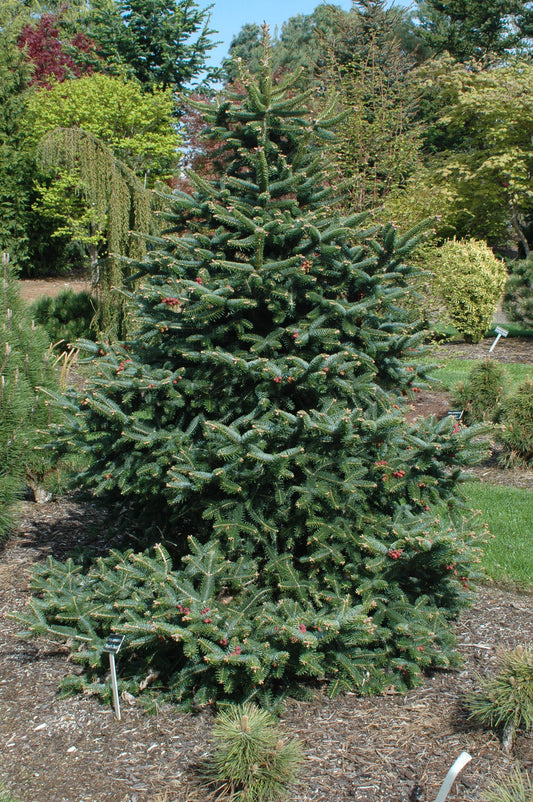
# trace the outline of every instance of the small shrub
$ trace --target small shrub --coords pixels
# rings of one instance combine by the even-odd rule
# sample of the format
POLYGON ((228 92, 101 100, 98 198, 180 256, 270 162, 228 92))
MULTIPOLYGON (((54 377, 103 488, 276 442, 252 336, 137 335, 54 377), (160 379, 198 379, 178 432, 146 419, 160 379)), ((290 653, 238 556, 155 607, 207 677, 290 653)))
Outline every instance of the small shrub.
POLYGON ((450 321, 463 336, 467 342, 479 342, 484 336, 490 326, 497 303, 503 291, 507 275, 504 263, 496 258, 488 246, 483 241, 471 240, 459 241, 454 239, 446 241, 441 247, 426 251, 426 260, 429 253, 433 259, 426 265, 434 275, 435 290, 444 303, 450 321))
POLYGON ((454 396, 454 400, 465 412, 465 422, 470 423, 485 421, 497 421, 500 413, 505 376, 505 371, 502 365, 490 359, 486 359, 474 365, 470 371, 464 384, 459 381, 454 396))
POLYGON ((87 292, 74 293, 70 288, 58 294, 55 298, 44 297, 36 301, 30 308, 30 314, 36 323, 43 325, 53 343, 62 343, 64 350, 77 339, 94 337, 97 333, 92 322, 95 316, 96 306, 96 299, 87 292))
POLYGON ((213 734, 216 744, 213 760, 213 779, 219 786, 221 794, 229 799, 244 802, 261 802, 265 800, 276 800, 287 796, 290 784, 295 780, 302 758, 302 749, 298 740, 284 741, 271 714, 250 704, 243 704, 220 713, 217 717, 213 734))
POLYGON ((533 326, 533 258, 528 259, 515 262, 511 264, 511 274, 505 286, 504 305, 504 309, 509 315, 512 320, 520 322, 527 326, 533 326))
POLYGON ((480 690, 466 695, 465 700, 470 711, 469 718, 475 719, 484 725, 501 732, 504 748, 509 752, 516 732, 520 727, 528 731, 533 728, 533 650, 518 645, 514 650, 500 653, 498 661, 498 671, 492 678, 479 678, 480 690))
POLYGON ((516 766, 510 776, 505 781, 497 783, 493 783, 489 788, 484 798, 486 802, 533 802, 533 783, 527 771, 523 776, 518 765, 516 766))
POLYGON ((500 436, 506 450, 504 457, 505 464, 530 464, 533 460, 533 381, 528 377, 525 383, 520 386, 513 394, 508 397, 502 407, 502 413, 501 420, 504 425, 504 429, 500 436))

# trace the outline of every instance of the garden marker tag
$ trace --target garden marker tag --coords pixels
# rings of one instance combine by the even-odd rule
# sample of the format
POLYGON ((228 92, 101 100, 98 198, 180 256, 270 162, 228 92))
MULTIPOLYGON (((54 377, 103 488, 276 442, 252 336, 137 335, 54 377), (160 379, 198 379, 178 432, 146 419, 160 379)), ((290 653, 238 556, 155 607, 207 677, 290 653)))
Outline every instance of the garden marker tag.
POLYGON ((472 756, 466 752, 462 752, 449 770, 434 802, 445 802, 447 797, 456 778, 463 768, 471 761, 472 756))
POLYGON ((103 653, 117 654, 121 647, 125 637, 124 635, 110 634, 103 648, 103 653))
POLYGON ((116 671, 115 656, 121 648, 125 635, 111 634, 110 633, 102 651, 109 654, 109 659, 113 696, 113 700, 116 717, 120 722, 121 716, 116 671))
POLYGON ((451 410, 446 413, 446 417, 451 417, 459 421, 462 419, 463 415, 463 410, 451 410))
POLYGON ((503 328, 499 326, 496 326, 495 329, 497 336, 489 350, 489 354, 492 352, 502 336, 505 338, 507 337, 509 332, 503 328))

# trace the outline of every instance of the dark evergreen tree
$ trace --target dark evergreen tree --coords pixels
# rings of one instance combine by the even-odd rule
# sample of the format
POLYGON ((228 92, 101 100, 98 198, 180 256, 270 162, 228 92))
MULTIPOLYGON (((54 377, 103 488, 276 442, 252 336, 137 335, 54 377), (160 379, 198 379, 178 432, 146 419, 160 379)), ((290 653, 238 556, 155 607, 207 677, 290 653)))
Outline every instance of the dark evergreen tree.
POLYGON ((210 38, 214 32, 209 27, 209 10, 200 8, 194 0, 95 0, 91 0, 90 31, 98 45, 98 52, 109 68, 116 67, 121 73, 125 70, 136 77, 147 90, 156 87, 180 90, 204 71, 206 56, 215 45, 210 38))
POLYGON ((237 60, 241 59, 243 64, 251 73, 256 74, 260 71, 260 63, 263 55, 261 27, 257 24, 253 23, 246 23, 232 40, 230 44, 228 57, 223 63, 223 69, 227 80, 234 82, 239 77, 239 71, 237 60))
POLYGON ((21 267, 27 259, 28 246, 29 216, 33 162, 24 142, 24 129, 25 93, 31 77, 31 70, 17 44, 18 38, 27 18, 14 2, 8 2, 0 10, 0 75, 0 249, 10 252, 21 267))
POLYGON ((0 302, 0 545, 6 539, 14 521, 14 504, 26 485, 33 484, 36 489, 51 465, 50 455, 35 449, 48 439, 48 426, 51 420, 51 411, 42 389, 57 390, 57 383, 50 358, 49 341, 44 329, 34 326, 26 308, 19 298, 18 285, 15 273, 9 263, 9 256, 5 251, 2 255, 0 302))
POLYGON ((489 4, 484 0, 420 0, 417 13, 421 35, 435 55, 446 51, 461 62, 474 58, 481 59, 490 54, 500 56, 511 53, 519 46, 525 44, 525 38, 530 37, 533 23, 533 8, 531 3, 523 0, 493 0, 489 4))
POLYGON ((337 120, 328 114, 312 119, 306 112, 305 96, 291 94, 291 84, 273 85, 266 66, 258 82, 243 74, 246 96, 232 94, 203 109, 225 154, 226 174, 210 182, 191 174, 195 194, 175 192, 167 217, 168 229, 139 268, 140 282, 129 297, 137 331, 126 343, 93 345, 97 373, 81 394, 73 390, 63 403, 72 421, 62 440, 91 461, 80 480, 100 494, 116 495, 126 522, 128 508, 146 538, 163 537, 166 543, 142 554, 113 552, 84 575, 79 566, 51 562, 35 579, 35 588, 44 595, 22 619, 32 631, 52 633, 79 645, 76 656, 98 677, 103 640, 111 629, 128 635, 121 662, 130 661, 128 690, 146 689, 146 672, 177 701, 205 703, 224 697, 271 699, 307 682, 328 679, 332 693, 344 687, 372 693, 392 684, 404 689, 418 680, 425 665, 450 666, 455 660, 447 618, 459 610, 472 570, 469 533, 463 538, 459 514, 452 520, 460 464, 483 448, 472 441, 475 431, 453 431, 451 421, 427 421, 409 429, 398 409, 402 395, 419 384, 418 348, 424 333, 406 319, 399 302, 412 269, 404 262, 418 232, 399 237, 392 225, 364 229, 365 216, 342 217, 332 210, 323 166, 337 120))

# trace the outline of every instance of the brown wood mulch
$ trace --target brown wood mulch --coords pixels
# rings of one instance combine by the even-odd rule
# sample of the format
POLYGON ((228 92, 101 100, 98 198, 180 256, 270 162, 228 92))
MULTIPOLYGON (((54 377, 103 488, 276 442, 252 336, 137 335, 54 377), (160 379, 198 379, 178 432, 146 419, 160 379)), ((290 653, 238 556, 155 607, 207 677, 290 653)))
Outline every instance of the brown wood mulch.
MULTIPOLYGON (((28 571, 50 553, 62 559, 71 549, 87 540, 103 549, 109 524, 93 505, 70 498, 40 504, 24 502, 22 522, 0 557, 0 779, 21 802, 209 802, 211 796, 200 784, 197 769, 209 754, 212 719, 209 711, 193 716, 166 707, 156 716, 146 716, 138 705, 122 700, 122 722, 116 720, 111 709, 92 697, 57 698, 59 680, 74 669, 63 646, 47 640, 23 641, 16 639, 17 625, 5 615, 14 610, 22 610, 28 597, 28 571)), ((497 736, 469 724, 461 701, 463 692, 476 686, 475 674, 492 671, 497 648, 533 642, 532 597, 483 586, 473 607, 464 613, 457 625, 459 649, 464 658, 464 667, 456 672, 436 672, 423 686, 406 694, 367 698, 347 694, 331 700, 318 691, 310 702, 288 702, 280 725, 288 735, 302 738, 306 755, 299 785, 289 795, 294 802, 428 802, 434 800, 449 767, 464 749, 473 757, 447 798, 452 802, 481 800, 492 779, 506 776, 517 756, 525 768, 533 768, 533 737, 522 736, 516 743, 514 757, 505 755, 497 736)))

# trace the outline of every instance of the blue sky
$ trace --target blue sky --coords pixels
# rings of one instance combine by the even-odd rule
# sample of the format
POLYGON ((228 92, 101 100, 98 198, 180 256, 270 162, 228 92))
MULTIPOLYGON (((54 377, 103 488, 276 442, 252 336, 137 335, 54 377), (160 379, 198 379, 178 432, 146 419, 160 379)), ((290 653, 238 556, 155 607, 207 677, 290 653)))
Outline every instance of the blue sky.
MULTIPOLYGON (((232 39, 245 23, 254 23, 261 24, 265 21, 269 23, 272 34, 276 26, 280 29, 282 24, 290 17, 299 14, 310 14, 320 4, 320 0, 215 0, 211 13, 211 27, 215 29, 220 33, 214 39, 223 41, 221 45, 211 52, 210 62, 217 65, 227 54, 232 39)), ((346 10, 351 7, 351 0, 333 0, 334 4, 346 10)), ((396 5, 407 5, 406 0, 397 0, 396 5)), ((199 1, 199 7, 206 7, 199 1)))

